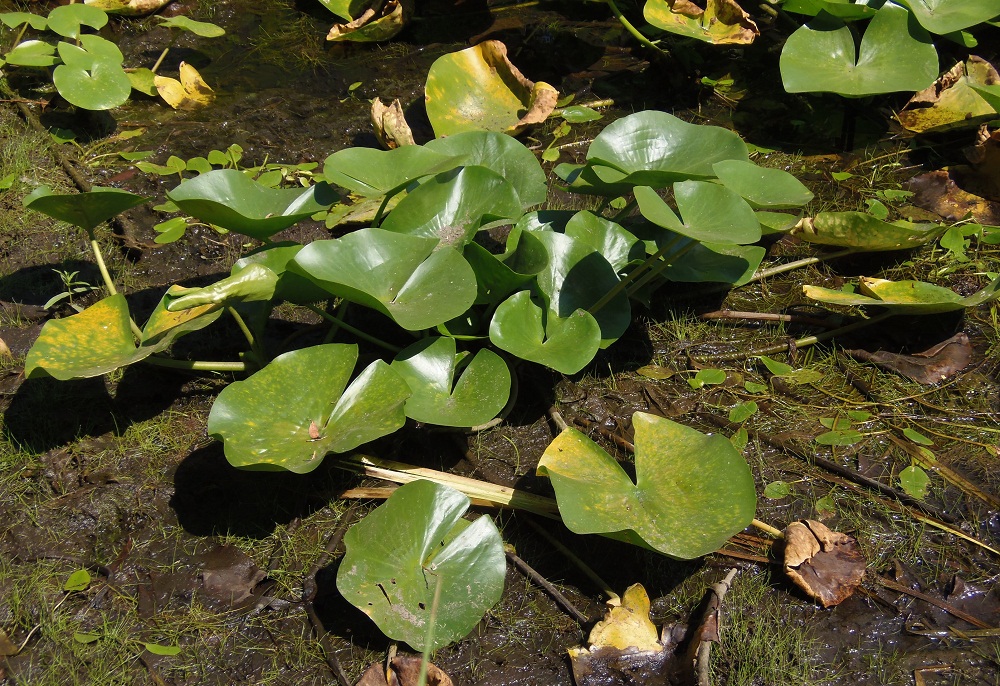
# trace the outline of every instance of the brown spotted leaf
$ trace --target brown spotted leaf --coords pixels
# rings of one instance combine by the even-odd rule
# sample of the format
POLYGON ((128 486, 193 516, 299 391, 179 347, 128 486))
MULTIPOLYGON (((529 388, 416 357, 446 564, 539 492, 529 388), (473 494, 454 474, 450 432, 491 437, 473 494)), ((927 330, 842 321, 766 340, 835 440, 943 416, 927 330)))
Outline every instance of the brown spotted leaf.
POLYGON ((707 0, 704 8, 688 0, 647 0, 644 7, 644 17, 652 26, 680 35, 715 44, 751 44, 759 34, 756 24, 735 0, 707 0))
POLYGON ((942 382, 968 366, 972 357, 972 348, 969 338, 963 331, 944 341, 939 343, 924 351, 908 355, 879 350, 873 353, 863 350, 846 350, 851 356, 861 360, 871 362, 884 369, 893 371, 921 384, 934 384, 942 382))
POLYGON ((1000 75, 990 63, 976 56, 970 56, 967 62, 959 62, 929 87, 915 94, 896 117, 903 127, 916 133, 934 132, 939 133, 958 128, 977 127, 980 123, 996 118, 996 112, 972 87, 972 85, 990 86, 1000 83, 1000 75))

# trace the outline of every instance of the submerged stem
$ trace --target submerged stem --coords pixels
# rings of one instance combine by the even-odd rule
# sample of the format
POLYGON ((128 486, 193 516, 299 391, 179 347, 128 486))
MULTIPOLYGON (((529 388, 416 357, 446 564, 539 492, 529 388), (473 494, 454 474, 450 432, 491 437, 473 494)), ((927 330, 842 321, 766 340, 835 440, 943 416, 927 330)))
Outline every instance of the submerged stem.
POLYGON ((821 255, 804 258, 756 272, 752 278, 746 284, 754 283, 769 277, 790 271, 799 268, 846 256, 855 253, 857 249, 849 248, 843 250, 821 255))
POLYGON ((377 338, 346 323, 338 316, 331 315, 315 305, 305 305, 309 309, 332 323, 337 327, 344 329, 361 339, 367 341, 394 353, 400 352, 403 348, 392 344, 377 338))
POLYGON ((669 54, 669 51, 663 49, 652 42, 630 23, 624 16, 614 0, 604 0, 617 19, 628 32, 641 44, 662 54, 669 54))

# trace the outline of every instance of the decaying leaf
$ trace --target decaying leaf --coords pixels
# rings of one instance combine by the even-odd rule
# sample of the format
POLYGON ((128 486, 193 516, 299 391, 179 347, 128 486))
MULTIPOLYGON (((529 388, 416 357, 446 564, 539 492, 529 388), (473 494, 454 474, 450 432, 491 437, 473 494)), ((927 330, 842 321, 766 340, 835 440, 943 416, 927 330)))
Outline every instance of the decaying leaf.
POLYGON ((484 130, 502 132, 514 135, 528 126, 545 120, 555 107, 558 93, 553 87, 542 82, 536 83, 526 78, 508 58, 506 46, 501 41, 489 40, 464 50, 442 56, 431 66, 425 88, 425 100, 428 117, 438 137, 471 130, 484 130))
POLYGON ((972 348, 969 338, 963 331, 925 350, 911 355, 893 353, 880 350, 874 353, 863 350, 846 350, 851 356, 861 360, 871 362, 884 369, 896 372, 914 381, 924 384, 933 384, 942 382, 968 366, 972 356, 972 348))
POLYGON ((159 76, 154 77, 154 83, 159 94, 173 109, 190 110, 209 105, 215 99, 214 91, 208 86, 194 67, 182 61, 179 67, 180 80, 159 76))
POLYGON ((4 657, 17 655, 20 649, 11 640, 5 631, 0 627, 0 657, 4 657))
POLYGON ((612 647, 621 650, 632 648, 642 651, 657 651, 662 649, 655 626, 649 618, 650 602, 647 592, 641 584, 633 584, 625 592, 621 599, 621 604, 610 608, 604 619, 595 624, 589 636, 591 647, 612 647))
POLYGON ((99 8, 110 14, 117 14, 125 16, 141 16, 155 12, 173 1, 171 0, 84 0, 85 4, 99 8))
POLYGON ((404 145, 414 145, 415 141, 411 130, 406 120, 400 101, 396 98, 388 107, 377 97, 372 101, 371 117, 375 134, 382 146, 386 149, 394 149, 404 145))
POLYGON ((328 41, 376 42, 390 39, 399 33, 408 21, 410 13, 410 3, 403 0, 377 0, 351 21, 334 25, 330 30, 327 36, 328 41))
POLYGON ((250 557, 234 546, 224 545, 216 548, 204 556, 205 565, 201 573, 205 592, 211 597, 232 605, 236 605, 250 597, 254 588, 266 577, 266 573, 258 567, 250 557))
MULTIPOLYGON (((365 671, 354 686, 417 686, 419 682, 419 677, 421 658, 416 656, 406 656, 398 655, 392 659, 387 670, 382 663, 374 663, 365 671)), ((429 686, 452 686, 452 681, 448 675, 433 663, 428 663, 425 684, 429 686)))
POLYGON ((977 56, 970 56, 967 62, 959 62, 951 69, 938 78, 931 86, 915 94, 896 117, 903 127, 916 133, 934 132, 939 133, 958 128, 973 127, 996 117, 996 112, 969 84, 985 86, 1000 84, 1000 75, 990 63, 977 56))
POLYGON ((690 0, 647 0, 644 9, 644 16, 649 23, 661 29, 684 36, 715 44, 751 44, 759 34, 756 24, 735 0, 707 0, 704 9, 690 0))
POLYGON ((832 530, 816 520, 802 520, 791 524, 785 530, 785 554, 784 565, 786 573, 803 591, 826 607, 837 605, 852 595, 864 576, 866 564, 854 538, 832 530))
POLYGON ((931 211, 951 221, 956 221, 970 217, 981 224, 990 225, 1000 225, 1000 131, 989 131, 985 125, 981 125, 976 144, 964 150, 970 166, 959 165, 919 175, 905 184, 905 188, 915 193, 911 201, 917 207, 931 211))

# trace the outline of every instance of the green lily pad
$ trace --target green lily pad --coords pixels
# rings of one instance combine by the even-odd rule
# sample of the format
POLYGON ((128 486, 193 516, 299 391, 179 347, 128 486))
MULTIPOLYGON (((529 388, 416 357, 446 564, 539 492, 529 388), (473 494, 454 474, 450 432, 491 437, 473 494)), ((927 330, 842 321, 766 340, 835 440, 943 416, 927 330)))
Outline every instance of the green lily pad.
POLYGON ((56 53, 56 46, 40 40, 28 40, 20 43, 2 57, 8 64, 17 66, 40 67, 47 67, 59 64, 60 60, 56 53))
POLYGON ((378 197, 405 186, 409 183, 424 176, 435 174, 465 163, 464 156, 439 153, 420 145, 408 145, 386 151, 369 148, 351 147, 336 152, 325 159, 323 174, 328 181, 365 197, 378 197))
POLYGON ((483 224, 502 218, 516 219, 523 213, 516 189, 501 176, 486 167, 467 166, 462 168, 440 173, 427 180, 404 197, 380 226, 384 230, 411 235, 438 238, 443 246, 459 248, 470 242, 483 224))
POLYGON ((635 435, 635 483, 610 455, 579 431, 567 428, 548 446, 538 465, 538 474, 551 479, 562 518, 568 528, 577 533, 621 534, 638 538, 650 547, 668 556, 681 559, 692 559, 715 551, 731 536, 749 525, 754 516, 756 503, 755 485, 747 463, 727 439, 720 435, 707 435, 667 419, 643 413, 635 413, 632 418, 635 435))
POLYGON ((229 277, 216 282, 206 287, 190 288, 176 286, 169 298, 167 308, 171 312, 178 312, 192 308, 208 305, 223 307, 243 302, 266 301, 273 298, 278 280, 278 275, 267 267, 257 263, 251 263, 229 277))
POLYGON ((428 150, 447 155, 464 158, 463 164, 487 167, 506 179, 516 190, 523 209, 545 202, 548 188, 547 178, 535 154, 516 139, 506 134, 490 131, 467 131, 429 141, 424 147, 428 150))
POLYGON ((933 83, 938 74, 938 54, 925 29, 909 22, 909 11, 890 2, 882 6, 868 25, 858 50, 850 28, 840 20, 826 15, 821 15, 798 29, 788 38, 782 51, 779 63, 782 78, 786 92, 832 92, 847 96, 856 97, 899 91, 919 91, 933 83))
POLYGON ((172 285, 162 297, 160 301, 154 309, 142 330, 141 342, 142 346, 154 346, 156 351, 164 350, 175 340, 185 334, 205 328, 219 318, 223 312, 222 305, 212 303, 177 311, 168 311, 168 306, 176 295, 185 289, 178 285, 172 285))
POLYGON ((899 471, 899 478, 900 486, 906 494, 913 498, 922 499, 926 497, 928 488, 930 484, 930 478, 924 469, 918 466, 912 465, 899 471))
POLYGON ((225 30, 221 27, 212 23, 193 20, 183 15, 176 15, 171 17, 156 16, 155 18, 160 22, 160 26, 168 28, 173 28, 185 31, 190 32, 200 37, 211 38, 225 36, 225 30))
POLYGON ((961 310, 996 299, 1000 291, 1000 277, 979 291, 967 297, 963 297, 950 289, 919 281, 894 281, 861 277, 860 282, 861 293, 851 293, 807 285, 803 286, 803 292, 809 298, 826 303, 853 306, 881 306, 900 314, 931 314, 961 310))
POLYGON ((320 4, 336 15, 347 21, 351 21, 361 15, 367 5, 370 4, 370 0, 319 0, 320 4))
POLYGON ((156 96, 157 92, 155 84, 155 75, 149 68, 140 68, 125 72, 133 89, 152 97, 156 96))
POLYGON ((1000 85, 980 85, 970 83, 971 88, 977 93, 996 111, 1000 113, 1000 85))
POLYGON ((358 355, 356 345, 326 344, 285 353, 246 379, 232 383, 221 392, 212 407, 208 421, 208 433, 223 441, 227 460, 236 467, 264 470, 284 469, 297 473, 311 472, 329 452, 341 453, 395 431, 405 423, 403 404, 411 392, 402 378, 381 360, 374 361, 348 386, 358 355))
POLYGON ((593 359, 601 345, 601 328, 594 316, 581 309, 563 318, 546 309, 542 304, 532 297, 529 291, 524 290, 513 295, 498 306, 491 321, 489 333, 491 342, 499 348, 523 359, 542 364, 565 374, 573 374, 579 371, 593 359))
POLYGON ((1000 16, 1000 5, 994 0, 900 0, 900 4, 908 7, 920 24, 931 33, 946 34, 975 26, 1000 16))
POLYGON ((328 184, 320 183, 305 189, 274 189, 261 185, 236 169, 219 169, 186 180, 166 194, 181 210, 201 220, 241 234, 262 240, 326 208, 338 199, 328 184))
POLYGON ((684 254, 682 258, 672 263, 663 270, 662 274, 667 280, 675 282, 708 282, 723 283, 739 286, 748 282, 753 276, 766 254, 766 250, 760 246, 705 242, 696 245, 684 254))
MULTIPOLYGON (((562 163, 556 166, 552 171, 568 185, 563 189, 582 194, 597 195, 612 198, 622 196, 631 192, 633 187, 632 183, 605 182, 597 172, 599 165, 562 163)), ((601 171, 602 176, 626 179, 627 175, 617 170, 608 168, 601 171)))
POLYGON ((283 300, 297 304, 309 304, 329 299, 329 293, 315 285, 308 279, 300 274, 290 271, 286 268, 304 246, 298 243, 275 243, 251 253, 236 261, 230 272, 235 275, 252 265, 260 265, 275 273, 278 277, 273 296, 275 300, 283 300))
POLYGON ((864 212, 821 212, 813 218, 800 221, 790 233, 807 242, 870 251, 900 250, 919 246, 935 239, 944 233, 946 226, 933 224, 917 224, 905 221, 886 222, 864 212))
POLYGON ((761 236, 760 226, 750 205, 739 195, 726 187, 703 181, 686 181, 674 183, 674 197, 683 222, 677 216, 665 201, 649 186, 637 186, 634 191, 641 214, 652 223, 694 240, 721 243, 746 244, 757 242, 761 236))
POLYGON ((427 115, 438 138, 466 131, 481 130, 500 132, 515 131, 539 100, 539 95, 547 95, 550 105, 537 121, 542 121, 554 108, 558 94, 552 87, 542 83, 536 84, 526 79, 507 58, 506 48, 500 41, 488 40, 469 48, 441 56, 430 67, 425 86, 425 102, 427 115))
POLYGON ((505 362, 495 353, 485 348, 478 351, 465 368, 456 383, 455 377, 463 356, 456 355, 456 340, 447 337, 425 339, 410 346, 396 356, 390 366, 405 380, 412 392, 404 408, 406 416, 416 421, 444 426, 469 427, 484 424, 494 418, 503 408, 509 396, 511 381, 510 372, 505 362))
POLYGON ((713 165, 713 169, 723 185, 740 195, 755 209, 784 209, 802 206, 812 200, 813 194, 793 175, 783 170, 765 168, 748 161, 738 160, 724 160, 713 165))
POLYGON ((52 79, 61 96, 73 105, 91 110, 105 110, 114 108, 126 101, 132 89, 131 83, 122 66, 123 56, 115 44, 95 35, 87 34, 79 37, 80 46, 60 41, 56 47, 63 62, 54 69, 52 79))
POLYGON ((783 11, 815 16, 822 11, 846 21, 869 18, 875 15, 877 9, 866 4, 856 3, 851 0, 787 0, 782 5, 783 11))
POLYGON ((107 24, 109 19, 107 13, 98 8, 79 3, 55 7, 50 12, 47 19, 47 28, 61 36, 73 39, 80 39, 82 25, 99 30, 107 24))
POLYGON ((759 34, 757 26, 734 0, 706 0, 704 9, 687 0, 647 0, 643 9, 644 18, 653 26, 675 34, 714 44, 751 44, 759 34))
POLYGON ((304 276, 331 293, 382 312, 407 330, 419 330, 436 326, 464 313, 475 301, 477 290, 475 273, 459 252, 447 247, 438 248, 438 239, 395 233, 381 229, 362 229, 335 240, 315 241, 302 249, 289 265, 289 269, 304 276))
POLYGON ((616 272, 620 273, 628 264, 645 258, 643 243, 631 233, 616 223, 587 211, 581 211, 574 214, 566 224, 565 234, 600 253, 611 265, 616 272))
POLYGON ((337 588, 348 601, 370 617, 389 638, 405 642, 416 650, 436 650, 467 636, 502 595, 506 566, 502 539, 491 518, 482 516, 472 523, 462 518, 469 506, 469 498, 446 486, 420 480, 399 487, 386 502, 348 530, 344 538, 346 552, 337 573, 337 588), (433 622, 433 639, 428 643, 428 627, 433 622))
POLYGON ((41 212, 49 216, 76 226, 92 234, 93 229, 105 221, 130 208, 146 202, 147 198, 118 189, 94 186, 88 193, 54 194, 49 186, 40 186, 23 199, 23 205, 29 209, 41 212))
POLYGON ((46 18, 29 12, 5 12, 0 14, 0 22, 11 28, 17 28, 23 24, 27 24, 33 29, 40 31, 45 30, 47 26, 47 22, 46 18))
POLYGON ((607 127, 595 138, 588 151, 587 158, 597 177, 607 184, 644 185, 661 188, 676 181, 715 178, 714 163, 725 160, 748 160, 748 148, 737 134, 721 127, 690 124, 674 116, 659 111, 644 111, 618 119, 607 127))

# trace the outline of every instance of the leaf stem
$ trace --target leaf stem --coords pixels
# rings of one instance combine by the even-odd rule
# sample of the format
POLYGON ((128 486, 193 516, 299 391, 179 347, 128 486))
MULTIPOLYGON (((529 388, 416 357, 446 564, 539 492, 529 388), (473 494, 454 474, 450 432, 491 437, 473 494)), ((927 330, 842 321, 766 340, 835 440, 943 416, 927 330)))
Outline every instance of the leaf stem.
POLYGON ((666 259, 656 264, 640 279, 631 287, 627 290, 630 297, 679 258, 697 246, 700 242, 690 239, 688 244, 683 245, 666 259))
MULTIPOLYGON (((116 295, 118 292, 111 278, 103 257, 99 244, 92 231, 88 231, 91 248, 94 254, 96 263, 106 287, 111 295, 116 295)), ((129 322, 130 328, 134 336, 141 341, 142 338, 142 331, 130 315, 129 322)))
POLYGON ((145 362, 152 364, 156 366, 193 371, 226 372, 241 372, 246 371, 246 364, 242 362, 204 361, 192 361, 156 356, 145 357, 145 362))
POLYGON ((804 258, 766 269, 758 271, 754 275, 747 283, 754 283, 769 277, 797 269, 803 267, 850 255, 856 252, 856 249, 848 248, 843 250, 821 255, 804 258))
POLYGON ((233 317, 248 343, 251 349, 255 354, 259 352, 256 340, 253 334, 238 311, 232 306, 227 306, 227 312, 233 317))
POLYGON ((626 276, 613 288, 587 310, 591 315, 595 314, 623 291, 633 281, 650 268, 662 257, 687 238, 679 234, 675 236, 626 276))
POLYGON ((652 42, 632 25, 624 16, 614 0, 605 0, 612 12, 625 29, 641 44, 662 54, 669 54, 669 51, 663 49, 652 42))
POLYGON ((315 305, 309 304, 306 307, 332 323, 337 327, 342 328, 359 338, 394 353, 400 352, 403 348, 394 345, 373 336, 344 322, 340 313, 338 316, 331 315, 315 305))
POLYGON ((751 525, 760 530, 769 534, 778 539, 783 539, 784 535, 782 531, 766 523, 756 519, 752 519, 751 525))

